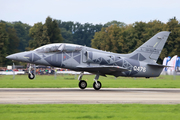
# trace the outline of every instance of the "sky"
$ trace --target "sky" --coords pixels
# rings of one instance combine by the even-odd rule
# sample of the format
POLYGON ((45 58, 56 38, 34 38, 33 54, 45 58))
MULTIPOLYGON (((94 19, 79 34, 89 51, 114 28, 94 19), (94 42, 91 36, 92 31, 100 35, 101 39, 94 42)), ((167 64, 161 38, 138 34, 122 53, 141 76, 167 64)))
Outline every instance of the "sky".
POLYGON ((171 18, 176 17, 180 21, 180 0, 0 0, 0 19, 9 22, 20 21, 28 24, 33 26, 35 23, 40 22, 44 23, 46 18, 49 16, 54 19, 65 21, 70 21, 83 23, 104 24, 113 20, 116 20, 127 24, 131 24, 139 21, 148 22, 154 20, 159 20, 165 23, 171 18))

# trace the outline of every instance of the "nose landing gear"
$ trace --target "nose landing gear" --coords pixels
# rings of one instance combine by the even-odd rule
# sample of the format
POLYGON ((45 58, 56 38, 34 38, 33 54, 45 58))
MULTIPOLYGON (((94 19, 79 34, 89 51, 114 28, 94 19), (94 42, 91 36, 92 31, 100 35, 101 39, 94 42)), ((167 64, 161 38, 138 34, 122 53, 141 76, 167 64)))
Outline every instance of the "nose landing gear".
POLYGON ((28 78, 32 80, 32 79, 36 78, 35 77, 34 73, 29 73, 28 76, 28 78))
MULTIPOLYGON (((31 79, 31 80, 35 78, 35 69, 34 68, 34 73, 32 72, 31 72, 33 68, 31 65, 32 64, 30 64, 28 72, 28 78, 31 79)), ((35 65, 34 66, 35 68, 35 65)))

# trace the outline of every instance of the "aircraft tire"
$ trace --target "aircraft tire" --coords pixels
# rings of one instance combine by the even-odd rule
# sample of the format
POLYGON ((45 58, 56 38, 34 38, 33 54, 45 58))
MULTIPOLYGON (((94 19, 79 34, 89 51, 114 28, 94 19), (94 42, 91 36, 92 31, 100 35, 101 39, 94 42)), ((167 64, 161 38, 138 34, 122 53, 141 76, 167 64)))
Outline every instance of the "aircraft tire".
POLYGON ((32 72, 31 74, 28 74, 28 78, 32 80, 33 78, 34 80, 35 76, 32 72))
POLYGON ((84 89, 87 87, 87 82, 85 80, 81 80, 79 83, 79 88, 84 89))
POLYGON ((101 87, 101 83, 102 82, 98 81, 97 80, 98 86, 95 81, 93 84, 93 88, 96 90, 99 90, 101 87))

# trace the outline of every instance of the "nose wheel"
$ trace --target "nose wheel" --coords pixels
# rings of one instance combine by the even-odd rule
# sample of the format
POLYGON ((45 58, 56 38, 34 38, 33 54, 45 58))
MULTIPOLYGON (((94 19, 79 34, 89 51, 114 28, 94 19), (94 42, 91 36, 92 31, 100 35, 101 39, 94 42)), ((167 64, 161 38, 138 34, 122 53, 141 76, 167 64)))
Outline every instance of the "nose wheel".
POLYGON ((35 77, 34 73, 29 73, 28 76, 28 78, 32 80, 32 79, 36 78, 35 77))

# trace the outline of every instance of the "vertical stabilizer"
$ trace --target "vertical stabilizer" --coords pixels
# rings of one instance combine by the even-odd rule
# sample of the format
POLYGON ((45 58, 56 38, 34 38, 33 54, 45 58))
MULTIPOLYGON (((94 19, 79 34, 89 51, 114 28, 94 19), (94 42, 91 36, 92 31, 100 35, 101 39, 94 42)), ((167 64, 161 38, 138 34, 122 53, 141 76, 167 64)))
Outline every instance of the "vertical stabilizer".
POLYGON ((153 60, 154 61, 156 62, 159 57, 160 54, 165 44, 170 33, 171 32, 165 31, 161 31, 163 32, 160 32, 155 35, 147 41, 133 52, 132 52, 130 56, 131 56, 130 58, 139 60, 140 61, 145 61, 149 62, 153 60))

